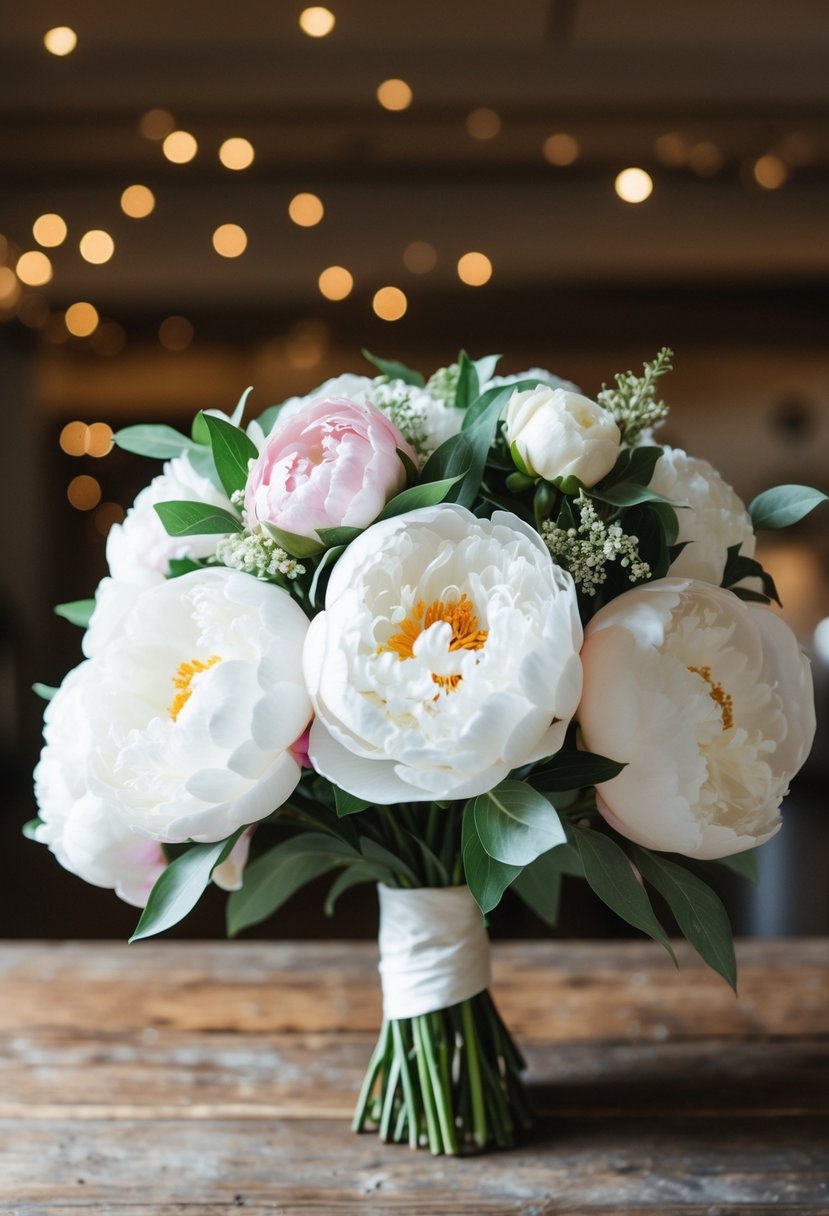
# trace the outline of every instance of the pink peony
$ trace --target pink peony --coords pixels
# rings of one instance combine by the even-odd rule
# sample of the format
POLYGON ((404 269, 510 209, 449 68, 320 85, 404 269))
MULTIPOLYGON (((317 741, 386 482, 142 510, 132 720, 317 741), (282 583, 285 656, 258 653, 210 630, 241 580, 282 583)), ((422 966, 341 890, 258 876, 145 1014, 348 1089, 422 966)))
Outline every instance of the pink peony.
POLYGON ((399 431, 374 405, 338 398, 324 398, 310 402, 306 407, 275 425, 249 475, 245 495, 245 510, 249 528, 265 522, 296 534, 316 539, 316 529, 343 526, 363 527, 373 522, 389 500, 406 487, 406 470, 398 452, 402 451, 417 465, 417 455, 399 431))

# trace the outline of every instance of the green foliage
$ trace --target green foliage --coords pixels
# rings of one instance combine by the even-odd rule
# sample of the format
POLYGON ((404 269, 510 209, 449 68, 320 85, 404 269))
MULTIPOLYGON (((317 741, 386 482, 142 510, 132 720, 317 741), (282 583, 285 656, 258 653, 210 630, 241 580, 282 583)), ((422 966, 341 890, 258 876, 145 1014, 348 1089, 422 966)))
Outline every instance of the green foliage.
POLYGON ((557 813, 549 801, 525 782, 507 779, 490 791, 471 800, 472 814, 478 838, 487 854, 496 861, 512 866, 523 867, 548 850, 566 842, 566 835, 557 813))
POLYGON ((764 594, 757 598, 764 599, 773 599, 780 605, 779 596, 772 576, 766 572, 760 563, 753 558, 749 558, 740 554, 740 543, 729 547, 727 551, 727 559, 722 578, 722 586, 728 588, 748 577, 760 578, 764 594))
POLYGON ((36 831, 41 826, 43 822, 38 816, 24 823, 21 830, 25 838, 33 841, 37 841, 36 831))
POLYGON ((476 366, 469 358, 465 351, 460 351, 458 363, 459 371, 454 403, 455 408, 465 410, 477 399, 480 393, 479 379, 476 366))
POLYGON ((337 787, 333 787, 337 817, 343 818, 367 809, 371 804, 337 787))
POLYGON ((392 360, 386 360, 373 355, 367 350, 363 348, 362 353, 365 359, 371 363, 383 374, 392 379, 398 379, 407 384, 422 388, 426 382, 423 375, 415 370, 409 368, 400 362, 392 360))
POLYGON ((378 517, 377 522, 392 518, 419 508, 436 505, 446 500, 455 486, 463 479, 463 473, 456 476, 421 484, 415 485, 401 492, 388 503, 378 517))
POLYGON ((522 900, 542 921, 553 928, 557 923, 560 900, 562 874, 568 874, 583 877, 584 873, 577 851, 572 844, 563 844, 539 856, 523 870, 513 883, 513 889, 522 900))
POLYGON ((35 682, 32 686, 32 691, 39 697, 46 701, 50 701, 58 691, 58 687, 49 686, 40 682, 35 682))
POLYGON ((614 416, 626 444, 633 447, 642 430, 655 425, 666 417, 669 409, 664 402, 656 399, 657 381, 672 368, 671 360, 673 352, 664 346, 652 362, 644 364, 641 377, 630 371, 615 376, 615 387, 610 388, 604 385, 597 398, 598 402, 614 416))
POLYGON ((81 628, 87 628, 95 607, 95 599, 84 599, 56 605, 53 612, 58 616, 81 628))
POLYGON ((626 767, 625 763, 585 751, 561 750, 547 764, 531 773, 528 778, 529 783, 537 790, 547 792, 568 791, 598 784, 610 780, 617 775, 626 767))
POLYGON ((215 467, 222 485, 229 498, 236 490, 243 490, 247 484, 249 462, 257 458, 258 450, 250 438, 236 426, 210 414, 201 414, 209 436, 215 467))
POLYGON ((183 536, 238 533, 244 531, 243 525, 238 517, 219 507, 195 501, 174 500, 154 504, 154 508, 168 534, 174 536, 183 536))
POLYGON ((263 522, 262 527, 290 557, 302 559, 319 555, 323 552, 324 546, 322 542, 303 535, 293 533, 267 522, 263 522))
POLYGON ((734 855, 716 859, 711 863, 722 866, 747 879, 756 886, 758 879, 758 861, 756 848, 734 855))
POLYGON ((114 443, 123 450, 147 457, 164 460, 175 458, 183 453, 192 451, 196 446, 194 442, 171 427, 164 424, 139 424, 120 429, 113 436, 114 443))
POLYGON ((136 941, 162 932, 178 923, 191 911, 207 887, 214 869, 227 858, 245 828, 240 828, 227 840, 214 843, 194 845, 171 862, 161 874, 152 889, 148 901, 130 941, 136 941))
POLYGON ((484 848, 477 833, 472 803, 468 803, 464 811, 462 829, 462 857, 465 881, 483 914, 487 914, 498 905, 504 892, 521 872, 522 867, 503 863, 491 857, 484 848))
POLYGON ((343 870, 336 876, 329 890, 324 903, 324 914, 330 918, 334 914, 336 902, 344 892, 354 886, 368 882, 376 882, 376 875, 370 867, 363 867, 358 864, 354 864, 343 870))
POLYGON ((766 529, 776 529, 789 526, 801 520, 819 505, 827 500, 827 495, 812 487, 790 484, 775 487, 760 494, 750 503, 749 512, 755 530, 766 529))

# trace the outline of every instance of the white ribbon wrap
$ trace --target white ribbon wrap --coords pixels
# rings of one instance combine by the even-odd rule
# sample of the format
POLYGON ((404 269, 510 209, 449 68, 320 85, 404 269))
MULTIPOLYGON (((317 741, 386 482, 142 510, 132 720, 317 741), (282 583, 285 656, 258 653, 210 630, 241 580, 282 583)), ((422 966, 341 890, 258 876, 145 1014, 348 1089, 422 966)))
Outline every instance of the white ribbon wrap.
POLYGON ((384 1016, 389 1019, 408 1018, 447 1008, 473 996, 490 986, 489 941, 482 915, 467 886, 439 888, 394 889, 378 883, 380 910, 379 947, 384 1016))

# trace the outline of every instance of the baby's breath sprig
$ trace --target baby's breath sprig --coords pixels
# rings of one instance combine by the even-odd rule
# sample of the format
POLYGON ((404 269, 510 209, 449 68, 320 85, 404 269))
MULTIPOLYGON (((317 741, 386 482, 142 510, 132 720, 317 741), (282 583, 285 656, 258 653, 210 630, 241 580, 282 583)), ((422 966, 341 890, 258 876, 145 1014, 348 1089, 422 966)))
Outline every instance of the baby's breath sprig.
POLYGON ((638 538, 624 533, 620 524, 606 522, 599 517, 595 506, 584 493, 580 491, 579 498, 571 505, 579 517, 578 527, 562 528, 548 519, 541 524, 541 535, 555 561, 570 572, 579 590, 586 596, 591 596, 607 579, 607 564, 618 560, 621 567, 627 569, 629 581, 634 584, 648 580, 651 576, 650 565, 640 557, 638 538))
POLYGON ((626 444, 633 445, 645 428, 655 426, 667 416, 669 408, 665 402, 654 398, 658 379, 671 370, 673 353, 669 348, 663 347, 653 361, 644 363, 642 376, 638 376, 631 371, 615 375, 615 387, 602 386, 597 398, 598 402, 613 415, 626 444))
POLYGON ((439 368, 431 377, 427 383, 426 388, 430 395, 447 405, 453 405, 455 400, 460 376, 460 364, 456 362, 444 367, 439 368))
POLYGON ((229 568, 252 574, 263 580, 283 578, 293 580, 305 573, 305 568, 280 547, 273 538, 258 532, 245 531, 222 538, 218 544, 215 555, 217 562, 229 568))
POLYGON ((423 459, 429 452, 428 444, 429 440, 425 408, 416 400, 417 392, 423 392, 398 380, 390 381, 385 375, 374 379, 371 401, 390 419, 412 446, 419 457, 423 459))

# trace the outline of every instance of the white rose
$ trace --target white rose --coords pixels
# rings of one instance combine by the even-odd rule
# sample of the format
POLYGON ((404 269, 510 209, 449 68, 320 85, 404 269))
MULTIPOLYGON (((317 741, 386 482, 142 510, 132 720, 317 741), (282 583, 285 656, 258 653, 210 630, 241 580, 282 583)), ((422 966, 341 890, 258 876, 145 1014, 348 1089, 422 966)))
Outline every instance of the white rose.
POLYGON ((45 710, 45 746, 34 774, 35 792, 42 824, 36 829, 36 838, 49 847, 62 866, 93 885, 113 889, 120 898, 135 906, 143 907, 152 888, 166 864, 160 844, 135 833, 97 797, 89 791, 86 778, 86 758, 94 742, 94 731, 107 731, 106 718, 98 717, 93 721, 83 709, 86 703, 95 711, 95 703, 86 697, 89 662, 71 671, 45 710))
POLYGON ((312 711, 302 678, 301 654, 308 621, 287 591, 242 573, 217 568, 184 575, 142 593, 110 644, 78 670, 81 685, 77 716, 84 732, 85 778, 87 788, 129 827, 161 841, 217 841, 268 815, 289 797, 299 781, 301 766, 291 749, 302 736, 312 711))
POLYGON ((704 460, 688 456, 683 450, 666 447, 656 465, 649 487, 675 502, 688 505, 676 511, 679 528, 677 542, 688 542, 670 567, 671 576, 697 579, 719 585, 722 580, 729 546, 740 545, 740 553, 747 557, 754 557, 755 539, 751 519, 743 502, 712 465, 704 460))
POLYGON ((497 512, 490 521, 477 518, 462 507, 445 504, 418 510, 371 526, 349 546, 335 567, 328 586, 325 609, 310 625, 304 655, 306 679, 317 715, 311 729, 309 753, 314 768, 346 791, 380 804, 473 796, 491 789, 513 769, 558 751, 582 689, 578 652, 582 637, 573 579, 553 563, 539 535, 512 514, 497 512))
POLYGON ((731 592, 696 580, 665 579, 630 590, 603 607, 588 624, 583 650, 584 694, 577 714, 585 747, 628 765, 617 777, 598 786, 601 812, 620 833, 646 847, 707 859, 733 855, 767 841, 780 827, 779 807, 790 780, 807 757, 816 728, 810 667, 788 626, 767 607, 743 602, 731 592))
POLYGON ((96 592, 96 606, 82 644, 84 654, 90 658, 107 643, 143 590, 165 581, 170 560, 176 558, 203 558, 213 555, 222 536, 212 534, 182 538, 168 535, 155 509, 155 503, 177 500, 196 501, 230 510, 230 503, 225 493, 195 470, 185 453, 164 464, 163 472, 138 494, 123 523, 113 525, 108 534, 106 548, 109 576, 102 580, 96 592))
POLYGON ((576 476, 588 488, 593 486, 612 469, 618 456, 621 438, 620 432, 611 414, 596 403, 577 393, 539 385, 536 389, 514 392, 508 404, 505 416, 507 441, 510 446, 515 445, 522 461, 531 474, 551 480, 561 476, 576 476))

